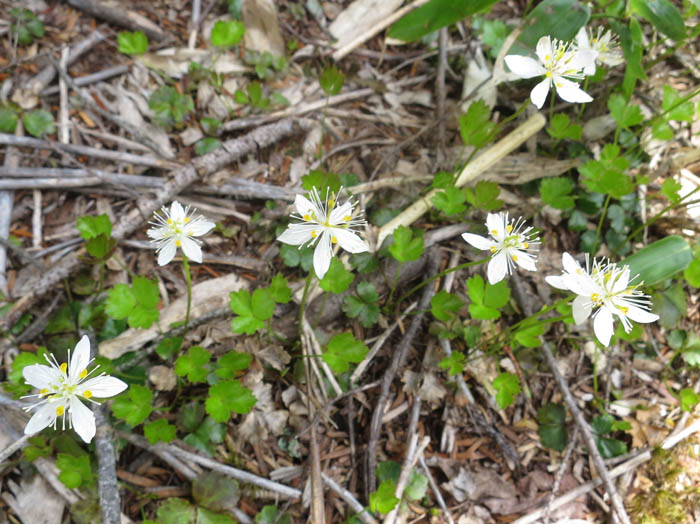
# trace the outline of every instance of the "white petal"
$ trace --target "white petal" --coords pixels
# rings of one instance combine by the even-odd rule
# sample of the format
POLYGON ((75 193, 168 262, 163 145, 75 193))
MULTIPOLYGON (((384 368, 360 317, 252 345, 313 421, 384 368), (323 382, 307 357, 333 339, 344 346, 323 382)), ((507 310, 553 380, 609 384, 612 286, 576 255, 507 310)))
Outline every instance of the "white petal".
POLYGON ((162 247, 158 253, 158 263, 161 267, 167 264, 174 258, 177 249, 176 244, 174 240, 171 239, 162 244, 162 247))
POLYGON ((577 296, 574 300, 572 306, 572 310, 574 321, 577 325, 581 324, 587 320, 590 315, 592 311, 592 302, 589 297, 577 296))
POLYGON ((566 272, 575 274, 581 267, 576 261, 569 253, 565 252, 562 256, 562 264, 563 268, 566 272))
POLYGON ((544 278, 548 284, 558 289, 569 290, 568 283, 567 279, 562 276, 548 276, 544 278))
POLYGON ((297 194, 295 198, 295 206, 298 213, 301 216, 315 212, 317 209, 315 205, 311 201, 301 194, 297 194))
POLYGON ((22 373, 26 382, 32 386, 40 390, 49 388, 53 384, 57 384, 62 374, 56 369, 49 366, 38 364, 33 364, 23 368, 22 373))
POLYGON ((85 391, 90 391, 93 397, 100 398, 106 398, 114 396, 125 390, 128 386, 126 383, 114 377, 104 375, 89 379, 79 385, 75 392, 83 397, 85 391))
POLYGON ((151 228, 147 231, 147 235, 151 238, 157 240, 165 237, 167 232, 168 228, 164 227, 153 227, 155 228, 151 228))
POLYGON ((320 237, 314 252, 313 263, 314 269, 318 278, 321 280, 329 268, 332 256, 332 249, 330 235, 324 231, 320 235, 320 237))
POLYGON ((353 203, 349 200, 342 205, 332 210, 330 214, 329 221, 330 225, 340 225, 345 223, 344 217, 352 215, 353 203))
POLYGON ((470 233, 465 233, 461 235, 465 241, 474 247, 480 250, 488 250, 495 245, 493 241, 484 237, 470 233))
POLYGON ((276 239, 279 241, 291 245, 302 245, 313 239, 312 234, 313 230, 319 230, 320 226, 313 224, 290 224, 286 230, 276 239))
POLYGON ((487 215, 486 224, 490 234, 498 241, 502 241, 505 237, 506 233, 507 220, 507 216, 503 213, 490 213, 487 215))
POLYGON ((659 319, 659 316, 639 307, 631 305, 627 305, 628 309, 625 315, 632 320, 639 323, 650 323, 655 321, 659 319))
POLYGON ((551 82, 549 78, 545 78, 532 89, 530 96, 530 98, 534 105, 540 110, 543 106, 550 88, 551 82))
POLYGON ((561 77, 553 77, 556 93, 564 100, 573 103, 587 103, 593 100, 591 96, 581 89, 577 83, 568 80, 561 77))
POLYGON ((587 76, 592 76, 595 74, 596 70, 596 66, 595 62, 594 62, 587 64, 583 69, 583 74, 587 76))
POLYGON ((546 71, 538 61, 530 57, 517 55, 509 55, 504 58, 504 60, 508 67, 513 73, 522 78, 531 78, 544 75, 546 71))
POLYGON ((588 37, 585 26, 584 26, 579 29, 576 35, 576 40, 577 46, 581 49, 586 49, 590 48, 589 38, 588 37))
POLYGON ((336 237, 341 248, 351 253, 369 252, 369 247, 355 232, 340 228, 333 228, 332 233, 336 237))
POLYGON ((595 70, 595 61, 598 56, 597 50, 589 49, 579 49, 574 55, 566 64, 567 69, 572 70, 579 70, 592 65, 595 70))
POLYGON ((96 432, 95 417, 91 410, 86 406, 76 397, 72 397, 70 400, 70 419, 73 428, 86 443, 90 443, 96 432))
POLYGON ((516 256, 513 259, 515 263, 524 269, 528 271, 537 271, 535 260, 537 258, 523 251, 517 250, 513 250, 510 254, 516 256))
POLYGON ((499 282, 505 278, 507 271, 507 256, 505 252, 499 252, 492 257, 488 265, 487 272, 488 282, 493 285, 499 282))
POLYGON ((630 277, 630 271, 629 266, 625 266, 623 270, 620 275, 614 283, 613 285, 612 294, 616 295, 627 289, 629 283, 630 277))
POLYGON ((536 45, 536 53, 539 59, 544 63, 551 59, 553 55, 551 38, 548 36, 542 36, 538 41, 536 45))
POLYGON ((608 346, 611 338, 614 332, 613 325, 613 316, 608 307, 602 306, 596 314, 594 318, 594 331, 597 338, 604 346, 608 346))
POLYGON ((189 223, 184 227, 184 231, 187 235, 192 236, 200 236, 204 235, 208 232, 215 227, 215 223, 204 219, 196 220, 189 223))
POLYGON ((62 403, 56 402, 52 403, 48 402, 43 405, 36 411, 27 424, 24 431, 25 435, 32 435, 53 424, 57 416, 56 409, 62 403))
POLYGON ((170 217, 173 222, 182 222, 185 217, 185 213, 184 209, 180 203, 174 200, 171 205, 170 212, 170 217))
POLYGON ((201 248, 197 242, 188 237, 183 235, 181 238, 181 247, 183 252, 190 260, 198 263, 202 263, 202 252, 201 248))
POLYGON ((73 384, 77 383, 80 373, 88 366, 90 359, 90 342, 88 336, 84 335, 77 344, 71 358, 68 377, 69 376, 73 384))

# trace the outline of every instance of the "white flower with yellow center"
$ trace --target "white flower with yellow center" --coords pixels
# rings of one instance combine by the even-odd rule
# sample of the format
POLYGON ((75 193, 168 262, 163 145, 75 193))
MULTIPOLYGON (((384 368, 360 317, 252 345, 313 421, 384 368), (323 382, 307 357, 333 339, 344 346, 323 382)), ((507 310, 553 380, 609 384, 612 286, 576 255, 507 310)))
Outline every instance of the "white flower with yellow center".
POLYGON ((659 317, 649 311, 651 305, 650 297, 638 289, 644 282, 630 285, 630 281, 638 277, 630 278, 630 266, 617 267, 616 263, 608 263, 603 260, 598 261, 594 259, 591 267, 587 258, 585 270, 567 252, 561 256, 564 270, 562 276, 546 276, 546 281, 554 287, 571 291, 578 295, 572 305, 572 311, 575 322, 580 325, 593 314, 595 335, 603 345, 608 346, 614 332, 614 317, 618 316, 626 333, 630 333, 632 326, 630 320, 641 323, 655 322, 659 317))
POLYGON ((155 227, 148 230, 147 234, 152 240, 158 255, 158 264, 162 266, 168 264, 174 257, 179 246, 183 252, 189 259, 198 263, 202 263, 202 251, 198 240, 191 238, 204 235, 214 228, 215 224, 200 215, 195 215, 195 210, 190 211, 190 207, 183 208, 179 202, 173 201, 169 210, 164 206, 161 210, 162 216, 158 212, 154 213, 154 220, 149 223, 155 227))
POLYGON ((604 64, 608 66, 613 67, 624 63, 624 57, 619 45, 619 40, 617 36, 609 30, 604 32, 604 27, 598 27, 595 36, 592 31, 588 33, 583 26, 576 35, 576 42, 579 49, 593 51, 597 54, 594 61, 586 65, 583 70, 586 76, 595 74, 596 68, 596 62, 604 64))
POLYGON ((516 264, 529 271, 536 271, 536 255, 530 253, 536 252, 536 247, 540 242, 532 227, 522 229, 525 223, 522 218, 512 221, 508 219, 508 213, 488 213, 486 223, 491 239, 470 233, 463 233, 462 238, 471 245, 480 250, 489 250, 493 255, 488 265, 487 274, 489 283, 493 285, 504 279, 506 275, 510 275, 516 264))
POLYGON ((369 251, 369 247, 359 236, 354 229, 366 225, 365 221, 361 216, 353 218, 353 210, 354 204, 350 198, 341 205, 327 189, 325 201, 321 200, 318 191, 314 186, 308 197, 297 195, 295 199, 296 214, 292 214, 292 218, 303 221, 299 223, 293 223, 276 239, 286 244, 300 246, 316 244, 313 260, 314 271, 321 280, 329 268, 335 244, 351 253, 357 253, 369 251))
POLYGON ((87 379, 98 367, 88 371, 87 367, 90 363, 90 343, 87 336, 83 336, 76 346, 72 356, 68 354, 68 363, 59 364, 53 355, 45 357, 50 365, 33 364, 23 368, 23 376, 26 382, 39 390, 39 394, 29 395, 22 398, 39 397, 40 401, 26 409, 27 411, 38 408, 25 427, 25 434, 32 435, 50 426, 56 428, 58 417, 62 418, 62 430, 66 425, 66 414, 70 425, 85 442, 89 443, 95 435, 96 429, 94 413, 81 402, 81 398, 96 404, 93 398, 106 398, 119 394, 127 388, 127 384, 116 378, 103 374, 87 379))
POLYGON ((539 61, 531 57, 516 55, 509 55, 505 57, 505 62, 513 73, 524 79, 542 76, 546 77, 532 89, 530 97, 532 102, 539 108, 543 106, 551 85, 564 101, 575 103, 587 103, 593 100, 577 83, 568 79, 583 80, 582 70, 595 62, 596 52, 589 49, 577 49, 568 43, 544 36, 537 42, 536 53, 539 61))

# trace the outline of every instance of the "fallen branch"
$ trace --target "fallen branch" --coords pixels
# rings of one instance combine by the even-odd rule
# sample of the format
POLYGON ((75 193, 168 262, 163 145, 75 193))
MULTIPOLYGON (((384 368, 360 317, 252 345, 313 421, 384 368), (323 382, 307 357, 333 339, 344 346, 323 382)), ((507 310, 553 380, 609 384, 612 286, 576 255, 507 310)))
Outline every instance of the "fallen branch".
POLYGON ((121 524, 120 499, 116 473, 116 464, 115 451, 112 440, 112 432, 108 417, 106 403, 94 408, 96 426, 95 447, 98 463, 98 492, 103 524, 121 524))
POLYGON ((167 39, 172 39, 172 37, 166 33, 155 23, 135 12, 127 9, 123 6, 116 6, 108 5, 98 0, 66 0, 68 4, 75 8, 85 12, 95 18, 104 20, 114 25, 135 31, 142 30, 149 38, 160 41, 167 39))
POLYGON ((338 484, 330 477, 326 474, 322 472, 322 478, 325 484, 344 501, 345 501, 352 510, 356 513, 356 517, 360 519, 365 524, 377 524, 377 522, 359 502, 355 498, 350 492, 338 484))

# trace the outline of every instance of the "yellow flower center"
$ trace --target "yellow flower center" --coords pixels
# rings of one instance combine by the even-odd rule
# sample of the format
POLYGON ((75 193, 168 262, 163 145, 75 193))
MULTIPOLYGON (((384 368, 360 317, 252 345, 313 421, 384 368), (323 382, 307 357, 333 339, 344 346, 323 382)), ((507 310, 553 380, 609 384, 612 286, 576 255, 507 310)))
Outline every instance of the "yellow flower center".
POLYGON ((492 231, 491 229, 491 233, 493 236, 497 236, 498 235, 498 231, 494 229, 492 231))
POLYGON ((44 388, 42 389, 41 389, 39 394, 43 396, 44 395, 48 394, 48 389, 44 388))
POLYGON ((513 261, 517 262, 518 259, 516 255, 512 254, 514 255, 511 255, 511 256, 513 260, 513 261))
POLYGON ((62 363, 59 367, 61 372, 65 374, 67 371, 67 363, 62 363))
POLYGON ((311 237, 314 238, 316 238, 318 234, 316 230, 313 230, 311 233, 311 237))
POLYGON ((190 218, 189 217, 185 217, 184 219, 184 223, 188 223, 190 220, 190 218))
POLYGON ((550 61, 551 57, 548 53, 546 56, 545 54, 545 61, 548 62, 550 61))
POLYGON ((79 375, 81 379, 85 378, 86 377, 88 373, 87 369, 83 369, 80 373, 79 375))
POLYGON ((524 249, 528 249, 529 248, 529 244, 527 242, 523 242, 523 247, 524 249))
POLYGON ((168 225, 172 225, 173 222, 171 218, 168 218, 166 221, 166 222, 168 225))
POLYGON ((181 247, 181 242, 178 238, 175 243, 177 247, 181 247))
POLYGON ((508 233, 512 232, 513 228, 514 227, 510 224, 509 223, 506 227, 506 229, 507 233, 508 233))
POLYGON ((331 242, 334 244, 335 244, 339 241, 338 240, 336 236, 332 236, 331 238, 331 242))
POLYGON ((549 71, 548 70, 545 74, 546 77, 548 78, 552 78, 552 73, 549 71))
POLYGON ((311 216, 308 214, 306 214, 302 216, 303 220, 309 222, 307 221, 311 221, 311 216))
POLYGON ((352 216, 346 215, 343 220, 346 222, 347 222, 351 221, 351 217, 352 216))
POLYGON ((498 248, 495 246, 491 246, 490 249, 491 252, 494 253, 498 251, 498 248))
POLYGON ((621 312, 626 315, 628 313, 629 309, 628 307, 624 306, 618 306, 618 310, 619 308, 621 312))
POLYGON ((64 414, 65 410, 64 406, 59 406, 56 408, 56 412, 57 416, 61 416, 64 414))
POLYGON ((93 393, 89 390, 85 390, 83 394, 83 395, 86 399, 90 399, 93 395, 93 393))

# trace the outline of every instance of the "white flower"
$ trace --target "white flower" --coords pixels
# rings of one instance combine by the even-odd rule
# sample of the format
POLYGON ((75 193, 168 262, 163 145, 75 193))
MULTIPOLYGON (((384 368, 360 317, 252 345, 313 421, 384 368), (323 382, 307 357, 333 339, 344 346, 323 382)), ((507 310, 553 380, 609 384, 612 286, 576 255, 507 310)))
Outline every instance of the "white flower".
POLYGON ((506 274, 510 275, 516 264, 529 271, 536 271, 536 256, 527 252, 537 251, 533 246, 539 244, 539 239, 530 226, 521 231, 524 221, 521 217, 514 221, 509 221, 507 213, 502 212, 497 214, 493 213, 487 215, 486 223, 491 239, 465 232, 461 237, 468 243, 480 250, 489 250, 493 255, 488 265, 487 274, 489 283, 493 285, 505 278, 506 274))
POLYGON ((148 230, 147 234, 152 240, 158 254, 158 264, 162 266, 168 264, 174 257, 179 246, 185 255, 191 260, 200 263, 202 262, 202 252, 198 241, 192 238, 206 234, 216 225, 200 215, 195 216, 195 210, 190 211, 190 205, 183 209, 179 202, 173 201, 169 211, 165 206, 161 209, 163 217, 158 212, 154 213, 154 220, 150 222, 154 227, 148 230))
POLYGON ((81 402, 81 398, 93 403, 98 404, 92 398, 107 398, 118 394, 128 388, 127 384, 116 378, 103 374, 87 379, 97 368, 87 371, 87 367, 90 363, 90 343, 87 336, 83 336, 76 346, 72 357, 68 354, 68 363, 58 364, 54 356, 45 356, 49 365, 34 364, 23 368, 23 376, 27 383, 40 390, 38 394, 25 397, 39 397, 40 401, 25 410, 37 409, 25 428, 25 434, 32 435, 49 426, 56 427, 58 417, 62 417, 62 426, 65 431, 66 414, 69 414, 69 424, 85 442, 90 443, 96 432, 95 418, 93 412, 81 402))
POLYGON ((367 224, 361 217, 354 219, 352 215, 354 204, 349 198, 342 205, 338 203, 333 195, 326 191, 326 200, 322 201, 315 186, 309 194, 310 199, 298 194, 295 200, 296 213, 292 217, 303 221, 299 223, 293 223, 276 239, 287 244, 301 246, 316 243, 313 260, 314 271, 321 280, 329 268, 333 252, 333 244, 337 244, 350 253, 357 253, 369 251, 369 247, 352 229, 367 224))
POLYGON ((592 32, 587 32, 583 26, 576 35, 576 39, 577 45, 580 50, 588 50, 593 51, 597 54, 595 60, 585 66, 583 71, 585 75, 591 75, 595 74, 597 62, 613 67, 624 63, 624 57, 618 43, 618 37, 609 30, 603 33, 603 27, 598 27, 595 37, 592 32))
POLYGON ((533 88, 530 97, 533 103, 540 109, 543 105, 552 83, 559 97, 569 102, 584 103, 594 100, 588 94, 581 89, 577 83, 566 78, 571 78, 578 80, 583 79, 582 69, 595 63, 596 52, 589 49, 577 49, 568 43, 552 39, 548 36, 544 36, 537 42, 536 51, 539 61, 529 57, 517 55, 509 55, 505 57, 505 61, 511 71, 522 78, 531 78, 545 75, 544 79, 533 88))
POLYGON ((587 257, 585 271, 568 253, 564 253, 561 258, 564 269, 562 276, 547 276, 546 281, 555 288, 570 290, 578 295, 571 306, 575 323, 581 324, 593 313, 595 335, 603 345, 608 346, 614 332, 614 317, 618 316, 627 334, 633 328, 630 320, 641 323, 655 322, 659 317, 649 311, 651 305, 649 296, 637 289, 644 283, 630 285, 631 278, 629 266, 618 267, 613 263, 594 260, 591 268, 587 257))

